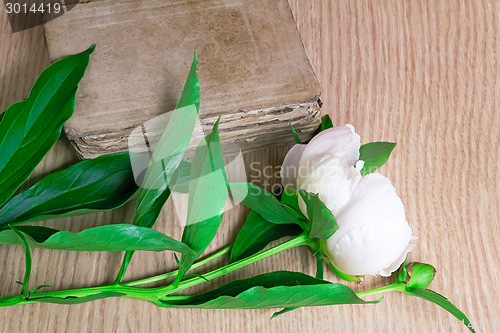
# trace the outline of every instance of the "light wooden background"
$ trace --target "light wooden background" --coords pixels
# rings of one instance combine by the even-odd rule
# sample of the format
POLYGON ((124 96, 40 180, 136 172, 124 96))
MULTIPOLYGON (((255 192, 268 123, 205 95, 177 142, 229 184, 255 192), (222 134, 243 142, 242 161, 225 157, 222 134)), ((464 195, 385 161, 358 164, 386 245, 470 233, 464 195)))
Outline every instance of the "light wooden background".
MULTIPOLYGON (((307 1, 291 0, 291 6, 304 43, 322 86, 323 111, 329 113, 336 124, 352 123, 364 142, 387 140, 399 143, 388 164, 381 169, 381 173, 391 178, 406 207, 407 217, 419 241, 408 259, 432 264, 439 270, 431 288, 445 295, 468 315, 473 322, 482 326, 477 332, 500 332, 499 279, 499 228, 500 60, 500 3, 492 1, 307 1)), ((365 306, 338 306, 299 309, 270 321, 273 310, 186 310, 162 309, 145 302, 123 299, 110 299, 72 306, 42 304, 0 309, 0 322, 4 332, 63 332, 191 331, 198 332, 221 331, 276 332, 312 331, 307 325, 318 325, 314 331, 357 332, 468 332, 453 317, 435 305, 400 294, 388 294, 381 304, 365 306)), ((0 17, 0 105, 2 109, 26 96, 38 73, 49 64, 40 27, 12 35, 2 2, 0 17)), ((121 255, 116 253, 80 253, 32 250, 33 270, 31 285, 46 284, 61 288, 97 285, 112 281, 118 269, 121 255)), ((278 269, 296 270, 314 274, 314 261, 305 249, 294 249, 215 281, 215 287, 229 280, 278 269)), ((0 276, 2 296, 17 294, 24 269, 23 249, 19 247, 0 246, 0 276)), ((115 212, 50 222, 46 225, 76 231, 86 227, 108 223, 131 222, 134 207, 130 205, 115 212)), ((140 253, 134 257, 127 278, 144 277, 175 267, 170 253, 140 253)), ((31 181, 73 162, 75 157, 68 143, 64 141, 58 143, 37 169, 31 181)), ((231 242, 242 223, 245 211, 238 209, 227 214, 215 243, 207 251, 213 251, 231 242)), ((286 149, 278 148, 246 155, 247 162, 259 161, 265 165, 280 165, 286 149)), ((179 238, 181 231, 169 203, 157 224, 157 229, 179 238)), ((363 285, 352 284, 351 288, 358 290, 386 283, 385 279, 368 277, 363 285)), ((263 184, 269 186, 275 180, 260 178, 263 184)), ((258 172, 254 170, 249 175, 258 178, 258 172)), ((326 278, 337 281, 331 273, 326 278)))

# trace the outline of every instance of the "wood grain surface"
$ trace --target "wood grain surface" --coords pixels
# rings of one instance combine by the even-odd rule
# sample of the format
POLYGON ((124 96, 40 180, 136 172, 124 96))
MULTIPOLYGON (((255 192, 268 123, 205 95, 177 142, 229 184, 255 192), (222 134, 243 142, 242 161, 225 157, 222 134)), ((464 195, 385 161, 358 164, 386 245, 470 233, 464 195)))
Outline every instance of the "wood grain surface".
MULTIPOLYGON (((405 205, 407 218, 419 238, 409 260, 431 263, 439 272, 430 287, 446 296, 467 314, 480 332, 500 332, 499 280, 500 192, 499 168, 500 120, 500 1, 308 1, 290 0, 291 7, 304 43, 322 86, 323 111, 329 113, 336 124, 353 123, 364 142, 387 140, 399 143, 389 162, 380 171, 392 180, 405 205)), ((246 332, 292 332, 315 331, 348 332, 468 332, 456 319, 435 305, 400 294, 388 294, 380 304, 364 306, 337 306, 298 309, 270 321, 273 310, 188 310, 162 309, 145 302, 123 299, 110 299, 72 306, 40 304, 0 309, 1 328, 6 332, 185 332, 241 331, 246 332)), ((26 96, 35 77, 48 62, 41 30, 37 28, 12 34, 2 3, 0 17, 0 103, 2 108, 26 96)), ((76 253, 33 249, 32 285, 49 284, 56 289, 98 285, 112 281, 119 268, 121 255, 116 253, 76 253)), ((299 248, 273 257, 214 281, 211 288, 233 279, 279 269, 294 270, 314 274, 314 260, 306 249, 299 248)), ((0 275, 2 296, 17 294, 24 269, 23 249, 19 247, 0 246, 2 268, 0 275)), ((117 211, 49 222, 45 225, 76 231, 90 226, 131 221, 134 207, 129 205, 117 211)), ((174 268, 174 261, 170 253, 138 253, 133 260, 126 278, 143 277, 174 268)), ((67 142, 61 141, 48 155, 34 173, 31 182, 74 161, 75 156, 67 142)), ((240 207, 227 214, 215 241, 206 252, 211 252, 231 242, 242 224, 246 211, 240 207)), ((284 156, 286 148, 274 148, 245 155, 247 165, 258 161, 263 166, 278 167, 284 156)), ((169 202, 156 225, 159 230, 179 239, 181 230, 169 202)), ((249 178, 269 187, 277 181, 274 173, 262 175, 259 168, 249 168, 249 178)), ((350 284, 353 289, 360 290, 386 283, 387 279, 368 277, 362 285, 350 284)), ((329 271, 325 278, 338 281, 329 271)))

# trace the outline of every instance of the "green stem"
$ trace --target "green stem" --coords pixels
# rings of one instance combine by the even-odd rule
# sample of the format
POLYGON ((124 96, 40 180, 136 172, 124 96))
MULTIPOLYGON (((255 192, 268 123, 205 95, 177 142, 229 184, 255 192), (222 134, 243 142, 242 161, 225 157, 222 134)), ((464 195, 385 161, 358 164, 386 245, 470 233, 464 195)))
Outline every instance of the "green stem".
POLYGON ((126 251, 123 259, 122 264, 113 285, 119 285, 123 279, 125 275, 127 268, 134 253, 134 251, 126 251))
MULTIPOLYGON (((162 294, 162 288, 136 288, 119 285, 109 285, 105 286, 93 287, 69 290, 56 291, 33 293, 30 298, 26 299, 20 296, 13 296, 0 298, 0 307, 10 306, 22 304, 27 304, 40 303, 41 299, 46 298, 57 298, 82 297, 94 295, 105 292, 118 292, 123 294, 122 297, 145 300, 155 303, 159 298, 158 294, 162 294)), ((191 296, 168 296, 168 300, 183 300, 188 298, 191 296)))
MULTIPOLYGON (((164 280, 171 277, 175 277, 178 273, 179 269, 174 271, 170 272, 140 280, 133 281, 120 284, 126 286, 131 286, 129 287, 143 285, 159 281, 164 280)), ((197 262, 192 265, 190 269, 194 269, 198 267, 202 266, 218 258, 231 251, 231 246, 228 246, 206 258, 197 262)))
MULTIPOLYGON (((60 298, 89 296, 104 292, 117 292, 122 293, 124 297, 145 300, 158 304, 158 299, 169 300, 177 300, 189 298, 191 296, 167 296, 170 294, 202 283, 221 276, 233 271, 280 252, 302 245, 310 245, 311 243, 306 234, 302 234, 262 252, 210 272, 201 277, 197 277, 181 282, 176 288, 171 285, 165 287, 149 288, 137 288, 132 286, 161 280, 166 276, 174 276, 177 272, 173 272, 146 279, 125 284, 114 284, 106 286, 83 288, 70 290, 43 292, 33 293, 29 299, 24 299, 20 296, 16 296, 0 298, 0 307, 25 304, 39 303, 41 298, 55 297, 60 298)), ((198 267, 221 256, 229 251, 231 247, 227 247, 197 263, 194 266, 198 267)))
POLYGON ((0 298, 0 307, 21 304, 26 304, 39 303, 42 298, 57 298, 80 297, 90 296, 104 292, 119 292, 124 294, 123 297, 135 298, 136 299, 148 300, 154 302, 156 298, 155 292, 159 290, 147 289, 142 289, 127 287, 112 285, 108 286, 92 287, 79 289, 33 293, 28 299, 24 299, 20 296, 16 296, 0 298))
POLYGON ((170 285, 164 288, 163 293, 164 296, 195 286, 202 283, 222 276, 243 267, 278 253, 301 245, 310 245, 311 243, 307 234, 303 233, 289 240, 264 251, 258 253, 243 259, 205 274, 201 277, 195 277, 191 279, 180 282, 177 287, 170 285))
POLYGON ((396 282, 394 283, 380 287, 358 292, 355 294, 359 297, 363 297, 380 294, 388 292, 397 291, 404 292, 405 287, 404 283, 400 282, 396 282))

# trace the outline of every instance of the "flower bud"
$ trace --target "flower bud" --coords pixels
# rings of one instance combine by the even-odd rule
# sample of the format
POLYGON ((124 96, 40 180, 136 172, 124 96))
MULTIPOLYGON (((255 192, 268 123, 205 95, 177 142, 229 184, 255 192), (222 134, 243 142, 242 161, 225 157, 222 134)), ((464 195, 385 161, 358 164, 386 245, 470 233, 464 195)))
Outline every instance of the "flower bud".
POLYGON ((409 287, 416 288, 427 288, 430 284, 434 278, 436 271, 434 267, 428 264, 415 262, 407 264, 406 268, 407 274, 406 279, 406 283, 409 287))

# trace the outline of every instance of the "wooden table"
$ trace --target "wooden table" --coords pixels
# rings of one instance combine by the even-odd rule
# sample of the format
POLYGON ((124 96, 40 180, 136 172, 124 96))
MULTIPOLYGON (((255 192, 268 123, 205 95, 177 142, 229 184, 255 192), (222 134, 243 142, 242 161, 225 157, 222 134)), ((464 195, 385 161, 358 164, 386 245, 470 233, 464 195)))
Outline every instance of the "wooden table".
MULTIPOLYGON (((500 2, 478 0, 465 2, 409 1, 307 1, 291 0, 291 6, 304 43, 322 86, 323 112, 330 114, 335 124, 353 123, 363 142, 387 140, 399 143, 388 164, 380 171, 391 178, 406 207, 407 218, 419 240, 409 259, 429 263, 437 267, 438 273, 431 288, 447 296, 479 326, 477 332, 500 332, 499 279, 499 251, 500 221, 499 217, 500 113, 500 2)), ((142 301, 122 299, 109 299, 71 306, 40 304, 0 309, 0 319, 4 332, 71 332, 184 331, 205 332, 212 331, 285 332, 325 330, 339 332, 468 332, 451 315, 433 304, 399 294, 387 294, 381 304, 364 306, 333 306, 318 308, 301 308, 270 321, 273 310, 189 310, 163 309, 142 301)), ((25 97, 39 72, 49 64, 41 27, 12 34, 2 2, 0 18, 0 105, 2 110, 12 103, 25 97)), ((33 249, 32 285, 48 284, 57 289, 97 285, 111 282, 119 268, 121 253, 64 252, 33 249)), ((214 282, 211 288, 233 279, 275 270, 294 270, 314 274, 314 260, 304 247, 267 259, 214 282)), ((22 247, 0 246, 2 268, 0 275, 2 297, 17 294, 24 269, 24 256, 22 247)), ((48 226, 76 231, 90 226, 131 221, 134 207, 130 204, 117 211, 47 222, 48 226)), ((143 277, 175 268, 173 257, 168 253, 136 253, 126 278, 143 277)), ((67 166, 75 161, 75 155, 66 140, 57 143, 31 177, 30 184, 50 172, 67 166)), ((231 242, 242 224, 246 211, 240 207, 227 214, 215 241, 206 252, 212 252, 231 242)), ((287 149, 276 148, 245 155, 246 161, 278 167, 287 149)), ((182 230, 174 217, 172 204, 168 202, 157 224, 157 229, 178 239, 182 230)), ((368 277, 362 285, 350 284, 353 289, 360 290, 388 282, 383 278, 368 277)), ((268 187, 278 179, 259 177, 258 170, 249 170, 249 176, 268 187)), ((329 271, 325 277, 333 282, 338 280, 329 271)))

